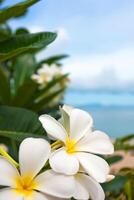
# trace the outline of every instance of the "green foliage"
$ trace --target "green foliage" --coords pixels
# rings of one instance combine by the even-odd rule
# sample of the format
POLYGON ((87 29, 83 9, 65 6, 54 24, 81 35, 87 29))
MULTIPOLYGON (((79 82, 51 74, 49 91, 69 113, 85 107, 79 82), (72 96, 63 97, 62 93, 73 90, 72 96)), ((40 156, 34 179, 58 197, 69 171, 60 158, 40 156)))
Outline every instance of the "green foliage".
POLYGON ((107 158, 106 159, 106 160, 109 164, 110 165, 120 161, 124 158, 123 157, 119 155, 113 155, 115 156, 110 156, 107 158))
POLYGON ((5 25, 6 26, 0 26, 0 41, 4 40, 10 37, 11 33, 12 35, 10 28, 9 27, 5 25))
POLYGON ((9 146, 8 147, 10 151, 11 154, 15 157, 17 157, 17 148, 19 143, 24 139, 28 137, 39 137, 46 138, 44 130, 39 120, 38 121, 38 116, 34 113, 25 109, 12 107, 4 106, 0 106, 0 143, 4 143, 9 146))
MULTIPOLYGON (((65 81, 66 83, 68 74, 61 74, 52 78, 49 82, 44 82, 42 86, 37 82, 32 79, 32 75, 37 73, 43 64, 48 64, 50 68, 52 64, 61 65, 60 60, 67 57, 66 55, 60 55, 52 56, 49 58, 45 58, 41 61, 37 61, 37 53, 44 49, 57 38, 57 33, 48 32, 32 33, 24 27, 21 27, 14 30, 7 24, 8 20, 25 15, 29 7, 38 2, 40 0, 26 0, 26 1, 13 5, 13 6, 0 9, 0 143, 3 143, 7 145, 9 149, 9 153, 15 158, 17 158, 18 146, 21 141, 25 138, 30 137, 40 137, 48 139, 45 134, 44 130, 41 125, 36 114, 28 110, 39 112, 44 112, 44 108, 48 112, 54 107, 58 106, 66 87, 65 81), (24 109, 18 107, 26 108, 30 110, 24 109), (56 97, 58 100, 55 101, 56 97)), ((1 0, 0 3, 5 3, 1 0)))
POLYGON ((31 80, 27 80, 29 81, 26 81, 23 85, 18 88, 13 98, 12 99, 11 105, 13 106, 22 107, 28 108, 29 107, 29 103, 30 105, 33 101, 34 104, 34 101, 33 95, 34 93, 36 94, 37 89, 38 91, 37 86, 37 84, 31 80))
MULTIPOLYGON (((56 98, 64 92, 65 88, 63 81, 67 79, 68 74, 64 74, 57 77, 56 77, 41 87, 36 82, 31 79, 31 75, 36 71, 36 64, 35 57, 31 54, 26 54, 24 55, 16 58, 13 62, 13 69, 7 65, 5 69, 3 65, 0 68, 0 104, 3 105, 8 105, 27 108, 34 111, 38 112, 42 110, 43 109, 47 109, 49 106, 54 100, 56 98)), ((7 64, 6 62, 5 65, 7 64)))
POLYGON ((25 28, 23 27, 16 29, 15 34, 17 35, 22 34, 26 34, 30 32, 25 28))
POLYGON ((38 2, 40 0, 27 0, 21 3, 19 3, 10 7, 5 8, 1 10, 0 11, 0 24, 3 23, 4 23, 8 20, 12 18, 20 16, 24 14, 27 10, 27 8, 38 2))
POLYGON ((113 192, 116 191, 120 190, 125 184, 127 182, 127 178, 122 176, 116 176, 112 181, 108 182, 102 184, 104 190, 107 191, 113 192))
POLYGON ((62 61, 61 60, 66 58, 69 56, 65 54, 61 55, 52 56, 49 58, 47 58, 41 61, 40 64, 46 64, 50 65, 55 64, 59 66, 61 66, 60 62, 58 61, 62 61))
POLYGON ((41 125, 41 124, 38 119, 38 116, 34 113, 25 109, 12 107, 6 106, 0 106, 0 131, 6 130, 7 131, 13 131, 18 132, 18 139, 19 137, 19 132, 30 133, 40 135, 44 135, 44 130, 41 125))
POLYGON ((114 145, 115 146, 115 150, 123 150, 127 151, 130 150, 134 150, 134 144, 131 144, 131 140, 134 139, 134 134, 130 134, 130 135, 125 136, 121 138, 117 138, 114 145))
POLYGON ((35 104, 30 107, 33 111, 37 112, 42 110, 46 108, 50 102, 51 101, 61 93, 65 90, 64 89, 60 89, 56 91, 51 94, 49 94, 46 96, 42 98, 35 104))
POLYGON ((27 52, 31 52, 47 46, 49 44, 54 41, 56 37, 56 33, 46 32, 41 32, 43 33, 27 34, 22 34, 16 35, 11 37, 6 40, 0 41, 0 61, 4 61, 8 59, 10 59, 23 53, 27 52))
POLYGON ((117 173, 115 179, 107 183, 103 183, 102 185, 105 191, 106 195, 106 200, 133 200, 134 198, 134 169, 127 168, 123 168, 117 173))
MULTIPOLYGON (((30 137, 39 137, 48 139, 46 137, 44 129, 42 127, 37 115, 29 110, 32 110, 36 112, 44 112, 44 108, 49 112, 50 108, 54 107, 58 105, 66 88, 66 83, 68 74, 61 74, 52 78, 49 82, 45 82, 41 85, 37 82, 32 79, 32 75, 37 73, 43 64, 48 64, 50 68, 52 64, 61 65, 60 61, 68 56, 64 55, 56 55, 49 58, 45 58, 41 61, 37 61, 37 53, 44 49, 57 38, 57 34, 52 32, 48 32, 32 33, 24 27, 21 27, 14 30, 7 24, 8 20, 25 15, 29 7, 40 1, 38 0, 27 0, 9 7, 4 8, 0 9, 0 143, 3 143, 7 145, 9 149, 9 153, 15 158, 17 158, 18 146, 21 141, 25 138, 30 137), (58 97, 58 101, 54 100, 58 97), (30 109, 28 110, 22 108, 24 108, 30 109)), ((4 1, 0 0, 0 3, 4 3, 4 1)))
POLYGON ((30 54, 27 54, 17 57, 15 61, 14 62, 14 71, 13 69, 14 85, 16 91, 20 86, 21 86, 25 83, 24 82, 28 80, 35 71, 36 63, 34 55, 30 54))
MULTIPOLYGON (((121 168, 115 175, 115 179, 107 183, 103 183, 102 185, 105 191, 106 195, 106 200, 133 200, 134 198, 134 168, 121 168)), ((117 138, 114 143, 115 149, 118 150, 128 151, 132 150, 133 152, 134 148, 133 144, 131 141, 134 137, 134 135, 132 134, 119 138, 117 138)), ((115 156, 110 156, 106 158, 106 160, 111 166, 111 164, 115 164, 123 159, 123 157, 118 155, 113 155, 115 156)))
POLYGON ((4 2, 4 0, 0 0, 0 4, 4 2))
POLYGON ((3 68, 0 66, 0 100, 2 104, 8 104, 10 101, 10 88, 8 80, 8 76, 3 68))
POLYGON ((26 12, 28 8, 40 0, 29 0, 17 4, 10 7, 6 8, 0 10, 0 23, 3 25, 0 25, 0 87, 0 105, 5 105, 21 107, 29 109, 38 112, 49 108, 59 104, 59 102, 62 98, 64 92, 66 88, 67 75, 62 74, 54 78, 48 82, 44 82, 42 86, 37 83, 37 82, 32 80, 32 75, 37 73, 37 70, 41 68, 44 63, 50 66, 55 63, 57 66, 61 65, 60 61, 68 56, 66 55, 57 55, 45 58, 41 61, 37 61, 36 53, 37 54, 56 39, 57 34, 50 32, 32 33, 24 27, 13 31, 5 22, 9 19, 22 15, 26 12), (55 101, 56 98, 59 98, 59 100, 55 101))

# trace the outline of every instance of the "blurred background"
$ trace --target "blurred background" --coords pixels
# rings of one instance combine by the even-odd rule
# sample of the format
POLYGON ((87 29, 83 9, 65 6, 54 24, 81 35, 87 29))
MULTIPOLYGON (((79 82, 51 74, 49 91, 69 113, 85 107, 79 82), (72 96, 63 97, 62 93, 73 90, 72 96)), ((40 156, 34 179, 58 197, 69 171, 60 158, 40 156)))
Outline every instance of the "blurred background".
MULTIPOLYGON (((41 53, 37 58, 40 59, 54 54, 67 53, 70 57, 64 61, 64 66, 63 70, 70 73, 70 77, 71 81, 69 89, 67 90, 64 102, 88 111, 93 114, 96 129, 100 129, 108 133, 113 138, 133 133, 134 129, 134 28, 133 24, 134 18, 134 0, 78 0, 60 0, 56 1, 50 0, 42 0, 31 9, 26 18, 22 18, 17 21, 16 19, 10 22, 11 26, 15 28, 22 26, 28 27, 33 32, 48 30, 53 31, 54 30, 58 32, 58 38, 53 44, 48 47, 47 51, 41 53)), ((21 2, 18 0, 6 0, 4 5, 11 5, 12 3, 21 2)))

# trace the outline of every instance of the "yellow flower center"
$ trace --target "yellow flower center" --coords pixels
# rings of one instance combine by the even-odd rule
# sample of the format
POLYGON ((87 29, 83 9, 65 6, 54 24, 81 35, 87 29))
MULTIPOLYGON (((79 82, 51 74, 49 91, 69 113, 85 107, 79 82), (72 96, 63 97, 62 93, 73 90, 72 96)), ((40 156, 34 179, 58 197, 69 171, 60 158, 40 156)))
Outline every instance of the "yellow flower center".
POLYGON ((48 81, 48 75, 46 74, 41 74, 40 77, 42 81, 48 81))
POLYGON ((72 140, 71 140, 68 136, 65 141, 65 145, 62 141, 58 140, 55 142, 51 144, 51 148, 54 150, 58 149, 62 147, 65 147, 67 153, 72 154, 76 152, 77 150, 76 145, 76 141, 72 140))
POLYGON ((65 143, 67 153, 71 154, 75 152, 76 152, 76 141, 72 140, 71 139, 67 137, 66 140, 66 145, 65 143))
POLYGON ((32 196, 34 190, 37 186, 37 184, 33 178, 32 180, 30 176, 24 176, 22 177, 16 177, 15 180, 16 187, 15 191, 19 196, 20 194, 26 196, 24 197, 31 196, 32 196))

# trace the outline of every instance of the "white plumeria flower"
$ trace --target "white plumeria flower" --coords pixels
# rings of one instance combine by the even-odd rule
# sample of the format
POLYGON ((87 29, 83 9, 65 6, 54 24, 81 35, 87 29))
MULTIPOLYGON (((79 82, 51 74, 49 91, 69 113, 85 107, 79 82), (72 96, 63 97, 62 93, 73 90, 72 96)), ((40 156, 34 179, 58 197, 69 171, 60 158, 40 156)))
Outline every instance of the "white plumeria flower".
POLYGON ((34 80, 39 84, 44 84, 44 83, 52 81, 55 76, 63 74, 61 73, 61 69, 54 64, 50 66, 49 66, 45 64, 44 66, 37 71, 37 74, 32 75, 32 79, 34 80))
POLYGON ((78 200, 90 200, 88 199, 97 200, 103 200, 105 199, 105 195, 103 190, 100 184, 95 180, 91 177, 83 173, 76 173, 78 174, 74 175, 75 181, 75 188, 74 192, 73 197, 78 200))
POLYGON ((48 159, 50 154, 51 149, 49 143, 43 139, 26 138, 21 144, 19 151, 19 162, 20 170, 16 169, 14 165, 3 157, 0 157, 0 185, 5 187, 4 189, 0 189, 0 200, 10 200, 8 199, 17 200, 54 200, 62 198, 69 198, 72 196, 74 189, 74 177, 70 176, 66 176, 61 174, 58 174, 52 170, 48 170, 39 174, 40 170, 41 170, 48 159))
POLYGON ((49 160, 51 166, 54 171, 70 175, 76 174, 78 171, 80 166, 82 166, 86 173, 87 173, 92 177, 99 182, 105 182, 109 173, 109 166, 105 160, 98 156, 93 154, 111 154, 115 151, 112 143, 108 136, 104 133, 100 131, 92 131, 93 121, 91 116, 85 111, 67 106, 63 106, 61 110, 62 116, 60 123, 50 116, 46 115, 39 116, 39 120, 41 121, 42 125, 50 136, 60 141, 55 142, 53 147, 56 149, 52 153, 49 160))

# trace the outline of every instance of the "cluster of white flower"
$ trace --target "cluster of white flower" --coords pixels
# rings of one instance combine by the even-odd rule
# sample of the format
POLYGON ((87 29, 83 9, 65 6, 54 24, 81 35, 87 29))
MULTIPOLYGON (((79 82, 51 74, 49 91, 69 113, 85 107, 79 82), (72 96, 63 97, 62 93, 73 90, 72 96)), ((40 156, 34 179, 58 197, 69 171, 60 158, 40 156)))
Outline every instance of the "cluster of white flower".
POLYGON ((98 131, 92 131, 93 121, 91 117, 87 112, 64 105, 61 109, 61 118, 58 122, 53 118, 47 115, 40 116, 39 119, 51 139, 56 141, 50 145, 47 141, 43 139, 27 138, 21 143, 19 151, 19 164, 17 167, 11 162, 3 157, 0 157, 0 185, 5 187, 0 190, 0 200, 57 200, 69 199, 72 197, 81 200, 86 200, 90 199, 95 200, 104 200, 105 196, 102 188, 99 183, 102 183, 113 178, 113 176, 109 174, 109 166, 105 160, 94 154, 111 154, 115 151, 109 138, 105 133, 98 131), (50 165, 51 169, 48 169, 49 163, 50 165))
POLYGON ((60 67, 55 64, 50 64, 52 65, 43 64, 41 68, 37 70, 37 73, 32 75, 31 78, 34 81, 39 85, 39 89, 42 89, 48 84, 56 78, 59 78, 57 82, 48 89, 49 90, 44 93, 48 95, 48 93, 51 94, 56 93, 54 92, 59 91, 61 92, 51 99, 52 100, 48 103, 48 107, 52 107, 56 105, 63 99, 64 93, 64 92, 70 81, 67 75, 63 73, 60 67))
POLYGON ((43 85, 41 84, 47 83, 53 80, 53 78, 59 75, 62 75, 61 69, 57 66, 54 64, 53 64, 50 66, 49 66, 45 64, 39 69, 38 68, 37 74, 33 74, 31 78, 37 82, 37 83, 43 85))

